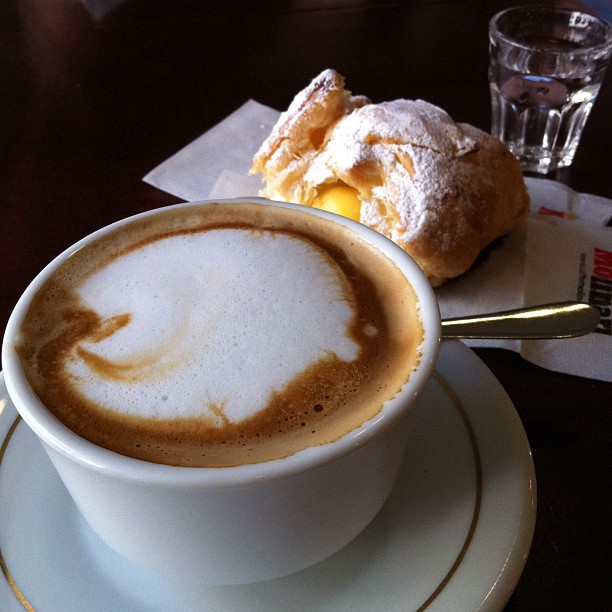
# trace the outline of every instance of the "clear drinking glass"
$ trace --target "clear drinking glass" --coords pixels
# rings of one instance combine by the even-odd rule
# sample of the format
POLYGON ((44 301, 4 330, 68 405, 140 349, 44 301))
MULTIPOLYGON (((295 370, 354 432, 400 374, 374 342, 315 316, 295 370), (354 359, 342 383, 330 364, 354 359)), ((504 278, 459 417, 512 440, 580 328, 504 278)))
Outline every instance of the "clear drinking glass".
POLYGON ((607 62, 612 50, 612 27, 598 17, 578 11, 539 6, 526 6, 508 9, 499 13, 492 18, 489 25, 489 49, 490 53, 489 80, 492 99, 492 134, 500 139, 520 161, 524 171, 546 173, 571 165, 584 127, 602 82, 607 62))

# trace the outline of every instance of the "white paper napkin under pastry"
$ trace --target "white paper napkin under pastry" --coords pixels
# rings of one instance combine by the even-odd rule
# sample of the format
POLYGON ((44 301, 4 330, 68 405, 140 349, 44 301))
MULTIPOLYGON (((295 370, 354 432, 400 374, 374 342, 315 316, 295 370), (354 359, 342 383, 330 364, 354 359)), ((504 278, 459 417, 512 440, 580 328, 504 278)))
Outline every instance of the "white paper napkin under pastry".
MULTIPOLYGON (((612 289, 612 228, 605 226, 612 215, 612 201, 598 196, 577 193, 560 183, 545 179, 526 179, 531 198, 531 214, 526 224, 503 239, 489 251, 484 261, 464 276, 436 290, 443 318, 504 310, 548 302, 579 299, 597 305, 603 314, 597 332, 581 338, 547 341, 465 341, 471 346, 486 346, 507 348, 517 352, 530 361, 550 370, 612 382, 612 332, 610 328, 612 289)), ((278 119, 279 112, 250 99, 232 114, 147 174, 145 181, 186 201, 258 195, 261 184, 260 177, 247 176, 253 156, 278 119)))

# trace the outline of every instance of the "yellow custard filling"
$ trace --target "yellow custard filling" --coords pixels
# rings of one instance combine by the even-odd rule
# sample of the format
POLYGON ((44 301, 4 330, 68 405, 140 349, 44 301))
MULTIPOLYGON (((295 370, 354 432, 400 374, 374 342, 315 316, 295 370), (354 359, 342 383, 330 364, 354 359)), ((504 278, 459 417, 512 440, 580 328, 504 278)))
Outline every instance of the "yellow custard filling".
POLYGON ((361 204, 355 189, 343 184, 330 187, 319 193, 313 202, 312 206, 320 209, 339 214, 357 221, 360 221, 360 208, 361 204))

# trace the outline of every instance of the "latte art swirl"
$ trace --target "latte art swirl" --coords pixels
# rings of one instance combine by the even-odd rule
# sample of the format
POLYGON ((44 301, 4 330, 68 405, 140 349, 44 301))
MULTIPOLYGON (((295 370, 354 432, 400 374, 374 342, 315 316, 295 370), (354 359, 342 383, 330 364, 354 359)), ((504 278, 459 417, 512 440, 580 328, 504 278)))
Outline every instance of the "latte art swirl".
POLYGON ((65 368, 75 388, 90 401, 123 414, 161 419, 204 417, 217 426, 247 419, 265 408, 275 390, 280 390, 310 366, 332 354, 344 361, 355 361, 360 345, 349 336, 349 326, 354 315, 352 291, 338 266, 315 245, 297 236, 246 229, 216 229, 194 234, 167 237, 113 260, 85 282, 78 292, 84 308, 94 311, 102 326, 114 329, 111 333, 79 341, 70 352, 65 368), (114 325, 117 320, 125 321, 125 325, 114 325))
POLYGON ((414 292, 395 264, 355 233, 341 225, 299 210, 251 203, 207 203, 161 210, 103 232, 61 263, 33 299, 15 344, 29 382, 48 409, 73 432, 109 450, 144 460, 183 466, 221 467, 272 460, 336 440, 378 414, 384 403, 398 392, 418 362, 423 333, 414 292))

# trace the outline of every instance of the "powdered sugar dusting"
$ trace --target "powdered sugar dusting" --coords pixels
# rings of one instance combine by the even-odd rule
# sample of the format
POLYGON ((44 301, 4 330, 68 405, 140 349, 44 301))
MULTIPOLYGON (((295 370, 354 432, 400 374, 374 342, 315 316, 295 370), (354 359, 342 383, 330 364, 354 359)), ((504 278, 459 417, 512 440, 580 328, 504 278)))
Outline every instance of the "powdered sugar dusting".
POLYGON ((476 150, 476 143, 442 109, 423 101, 397 100, 358 108, 336 125, 326 149, 311 164, 304 177, 306 181, 322 183, 338 176, 349 176, 358 167, 379 169, 380 181, 371 188, 370 197, 364 197, 364 190, 356 186, 362 197, 361 221, 369 225, 377 226, 389 217, 389 211, 381 208, 383 202, 394 202, 397 218, 392 230, 394 239, 409 242, 432 225, 437 224, 440 212, 448 196, 457 197, 467 185, 468 177, 457 162, 459 157, 476 150))
POLYGON ((306 89, 279 122, 282 127, 290 127, 268 161, 255 156, 252 172, 262 171, 266 185, 260 195, 307 205, 317 205, 321 195, 334 186, 348 187, 360 202, 360 221, 392 239, 413 256, 435 286, 466 271, 487 244, 517 226, 528 211, 528 196, 518 162, 497 139, 473 126, 457 123, 443 110, 423 100, 398 100, 373 104, 352 95, 348 100, 343 86, 328 93, 327 98, 307 95, 322 78, 340 77, 333 71, 326 70, 306 89), (340 115, 330 113, 328 109, 341 110, 340 115))

